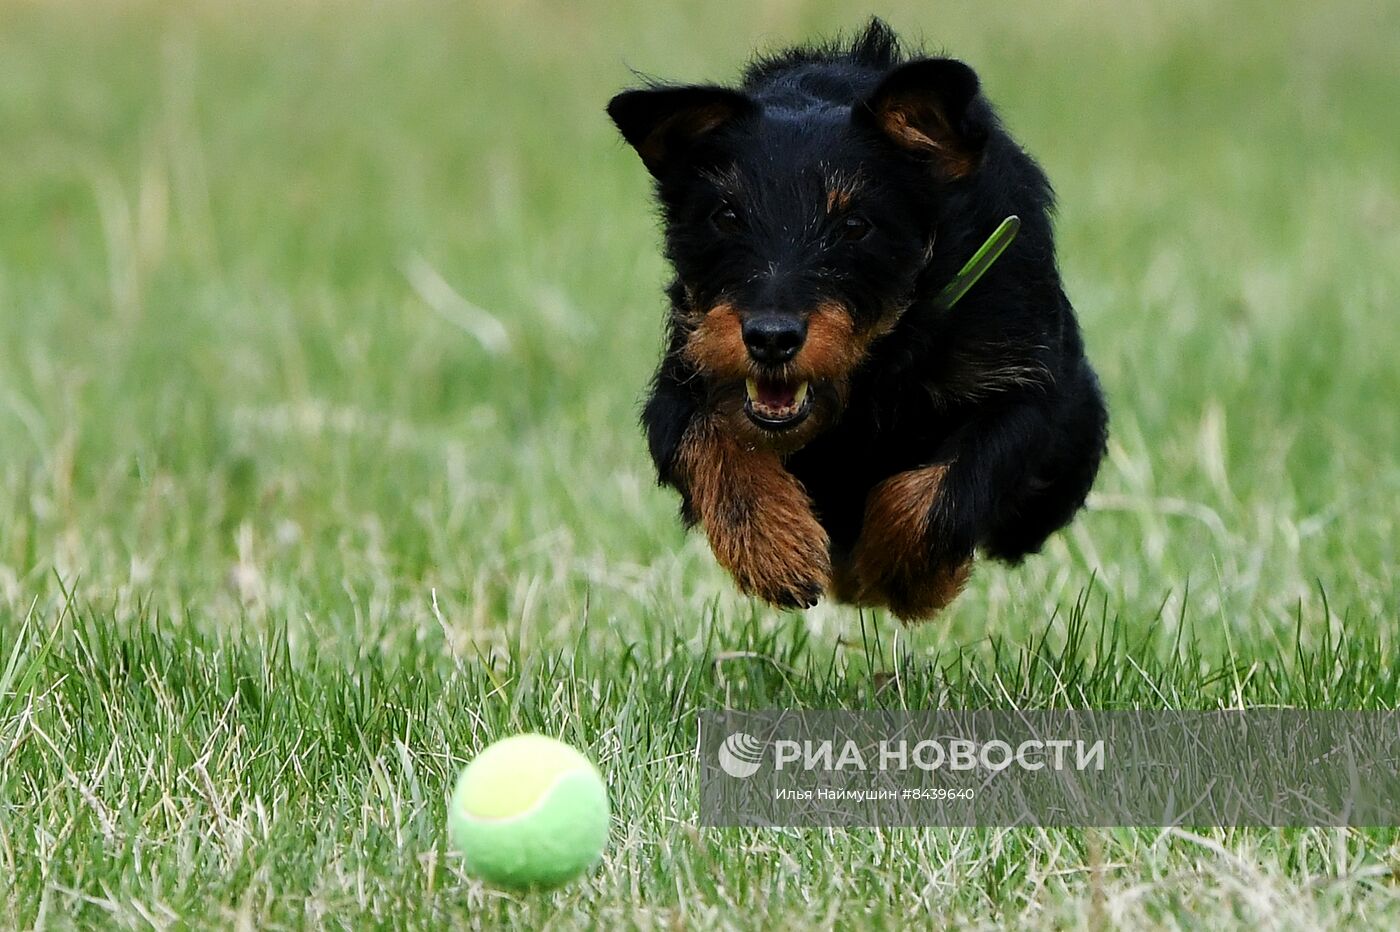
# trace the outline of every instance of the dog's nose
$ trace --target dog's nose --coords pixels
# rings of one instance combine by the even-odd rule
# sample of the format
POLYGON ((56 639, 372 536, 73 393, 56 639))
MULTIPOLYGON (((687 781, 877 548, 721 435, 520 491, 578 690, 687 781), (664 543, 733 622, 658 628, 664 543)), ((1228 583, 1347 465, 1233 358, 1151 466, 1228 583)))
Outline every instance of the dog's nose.
POLYGON ((764 314, 747 318, 742 325, 742 336, 752 358, 759 363, 771 365, 780 365, 792 359, 803 345, 806 335, 806 326, 804 321, 796 317, 774 314, 764 314))

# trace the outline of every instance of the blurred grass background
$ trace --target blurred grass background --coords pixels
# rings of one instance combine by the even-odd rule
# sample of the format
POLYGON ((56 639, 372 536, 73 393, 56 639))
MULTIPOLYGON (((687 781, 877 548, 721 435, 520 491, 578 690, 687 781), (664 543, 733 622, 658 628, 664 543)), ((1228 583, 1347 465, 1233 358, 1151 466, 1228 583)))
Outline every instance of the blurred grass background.
POLYGON ((0 680, 0 890, 15 926, 52 918, 139 925, 207 913, 222 922, 470 923, 457 901, 492 903, 496 920, 741 923, 790 861, 805 873, 774 900, 800 925, 845 913, 846 897, 872 896, 851 922, 901 921, 932 907, 964 921, 1087 922, 1108 902, 1110 920, 1178 924, 1180 897, 1202 896, 1224 918, 1333 924, 1371 914, 1371 883, 1393 863, 1388 835, 1225 833, 1214 849, 1144 832, 1096 841, 1075 833, 708 835, 688 829, 693 709, 720 704, 848 705, 877 702, 868 670, 914 663, 907 703, 1394 705, 1400 429, 1400 272, 1400 5, 1184 1, 1150 8, 1076 0, 1036 9, 980 4, 703 3, 136 3, 15 0, 0 6, 0 653, 13 673, 0 680), (1059 189, 1061 263, 1114 412, 1110 455, 1087 514, 1022 569, 981 566, 968 592, 938 623, 911 630, 837 606, 786 616, 742 600, 654 483, 634 415, 660 343, 664 273, 644 170, 614 136, 601 108, 637 72, 681 80, 730 80, 750 50, 856 28, 875 11, 914 40, 965 58, 1059 189), (530 724, 585 743, 622 787, 618 852, 591 886, 540 904, 502 903, 453 874, 438 833, 443 779, 480 742, 530 724), (367 852, 360 876, 325 871, 359 835, 309 822, 328 788, 348 818, 371 787, 414 853, 367 852), (184 861, 179 840, 263 818, 264 838, 184 861), (203 734, 230 773, 199 776, 163 740, 203 734), (318 783, 266 763, 351 744, 318 783), (359 719, 345 710, 398 697, 420 714, 359 719), (88 843, 159 837, 151 862, 88 843), (245 719, 247 681, 289 705, 245 719), (1069 618, 1094 618, 1117 646, 1076 639, 1069 618), (721 670, 747 651, 775 660, 741 677, 721 670), (287 885, 321 898, 321 913, 289 906, 287 885), (933 861, 968 871, 958 883, 928 881, 933 861), (170 762, 143 797, 142 759, 170 762), (1103 886, 1153 891, 1115 901, 1103 886), (388 804, 413 785, 409 814, 388 804))

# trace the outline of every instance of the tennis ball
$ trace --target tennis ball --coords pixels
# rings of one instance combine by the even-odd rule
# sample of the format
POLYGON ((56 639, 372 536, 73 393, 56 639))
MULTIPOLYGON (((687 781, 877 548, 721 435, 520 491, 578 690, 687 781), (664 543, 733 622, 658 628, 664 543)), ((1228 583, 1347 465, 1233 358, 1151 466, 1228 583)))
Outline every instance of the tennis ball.
POLYGON ((599 859, 608 833, 609 807, 605 784, 593 764, 577 750, 558 740, 536 734, 522 734, 493 743, 469 762, 459 777, 450 804, 448 821, 451 840, 463 855, 466 872, 495 885, 517 889, 553 887, 583 872, 599 859))

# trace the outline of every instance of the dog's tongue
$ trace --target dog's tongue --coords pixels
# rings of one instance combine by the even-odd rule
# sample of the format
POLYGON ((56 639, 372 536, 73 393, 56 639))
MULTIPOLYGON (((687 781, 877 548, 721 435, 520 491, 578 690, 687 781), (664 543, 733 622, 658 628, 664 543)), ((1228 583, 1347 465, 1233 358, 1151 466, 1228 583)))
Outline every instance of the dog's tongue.
POLYGON ((794 403, 797 389, 797 385, 766 378, 758 378, 756 382, 757 396, 756 400, 766 407, 777 409, 786 408, 794 403))

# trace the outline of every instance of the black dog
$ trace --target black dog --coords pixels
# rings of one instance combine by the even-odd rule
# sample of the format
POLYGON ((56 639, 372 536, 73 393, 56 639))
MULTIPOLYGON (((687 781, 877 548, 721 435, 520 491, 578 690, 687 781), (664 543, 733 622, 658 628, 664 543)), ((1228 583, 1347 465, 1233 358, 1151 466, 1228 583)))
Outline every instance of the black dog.
POLYGON ((715 86, 653 86, 618 94, 607 112, 654 176, 666 228, 666 253, 675 270, 666 350, 642 418, 661 481, 680 490, 686 521, 702 523, 717 557, 743 590, 780 605, 809 606, 828 588, 842 601, 887 606, 903 620, 930 617, 957 595, 969 574, 974 548, 1011 562, 1035 551, 1083 505, 1105 448, 1108 416, 1058 273, 1050 219, 1053 193, 1040 167, 1005 133, 970 67, 952 59, 903 56, 889 27, 875 19, 853 43, 791 49, 751 64, 738 90, 715 86), (953 307, 944 288, 1012 214, 1020 217, 1020 235, 953 307))

